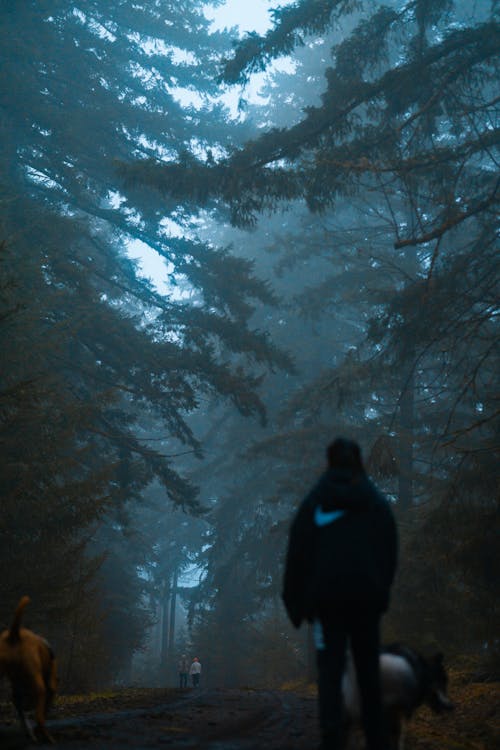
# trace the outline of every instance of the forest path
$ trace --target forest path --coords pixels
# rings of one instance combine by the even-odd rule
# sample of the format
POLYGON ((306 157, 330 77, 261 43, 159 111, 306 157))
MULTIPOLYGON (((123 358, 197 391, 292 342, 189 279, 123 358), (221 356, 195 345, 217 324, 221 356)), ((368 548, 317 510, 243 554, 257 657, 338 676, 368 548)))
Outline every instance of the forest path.
MULTIPOLYGON (((170 691, 170 700, 162 704, 117 711, 50 720, 48 726, 57 743, 56 750, 82 750, 87 747, 102 750, 169 748, 176 750, 267 750, 310 750, 318 745, 319 737, 317 732, 316 699, 282 691, 243 689, 198 689, 185 691, 170 691)), ((28 745, 19 734, 18 727, 14 724, 8 728, 0 728, 0 747, 4 750, 18 750, 28 745)))
MULTIPOLYGON (((315 750, 319 745, 316 699, 312 690, 228 689, 134 689, 130 688, 108 693, 77 697, 60 696, 51 714, 48 726, 56 741, 55 750, 149 750, 157 748, 176 750, 315 750)), ((450 682, 450 696, 457 706, 453 712, 438 716, 423 708, 418 711, 408 728, 404 750, 492 750, 500 746, 500 682, 477 682, 464 674, 453 673, 450 682)), ((28 747, 32 748, 21 733, 12 705, 6 702, 0 702, 0 750, 20 750, 28 747)), ((363 743, 358 731, 352 740, 349 750, 361 750, 363 743)))

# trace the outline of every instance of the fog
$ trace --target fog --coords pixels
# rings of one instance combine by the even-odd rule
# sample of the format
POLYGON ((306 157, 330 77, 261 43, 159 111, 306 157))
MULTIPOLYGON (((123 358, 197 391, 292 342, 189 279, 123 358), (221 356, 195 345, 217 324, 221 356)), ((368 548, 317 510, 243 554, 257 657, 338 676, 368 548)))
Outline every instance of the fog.
POLYGON ((280 598, 288 527, 298 505, 325 467, 325 447, 338 434, 359 441, 369 474, 393 503, 400 535, 401 559, 390 610, 384 621, 384 638, 444 650, 450 658, 470 657, 489 674, 498 673, 498 391, 498 293, 499 29, 496 3, 438 2, 215 3, 187 2, 59 4, 4 3, 0 12, 2 35, 0 106, 0 416, 2 515, 0 526, 0 616, 7 625, 22 594, 31 596, 30 622, 57 646, 63 691, 89 691, 112 685, 176 685, 179 656, 200 657, 206 684, 268 686, 311 675, 307 632, 290 626, 280 598))

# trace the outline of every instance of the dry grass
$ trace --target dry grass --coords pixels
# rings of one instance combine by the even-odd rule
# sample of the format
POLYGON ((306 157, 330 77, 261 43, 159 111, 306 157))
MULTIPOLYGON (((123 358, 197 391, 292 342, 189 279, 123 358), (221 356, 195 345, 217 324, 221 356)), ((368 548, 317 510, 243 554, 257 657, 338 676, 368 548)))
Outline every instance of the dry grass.
POLYGON ((447 715, 436 716, 427 709, 421 709, 409 727, 407 745, 407 750, 433 750, 437 747, 441 750, 493 750, 500 747, 500 682, 476 682, 464 671, 451 671, 450 678, 449 694, 455 705, 455 710, 447 715))

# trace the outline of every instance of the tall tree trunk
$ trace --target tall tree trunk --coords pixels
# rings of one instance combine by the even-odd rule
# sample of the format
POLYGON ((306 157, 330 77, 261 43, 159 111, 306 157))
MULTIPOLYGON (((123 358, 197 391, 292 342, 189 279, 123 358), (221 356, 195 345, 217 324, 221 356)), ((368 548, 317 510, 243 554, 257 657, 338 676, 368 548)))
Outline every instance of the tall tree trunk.
MULTIPOLYGON (((402 388, 399 409, 399 500, 400 508, 405 511, 411 508, 414 502, 413 485, 414 457, 415 390, 415 384, 416 350, 415 343, 412 339, 404 341, 401 349, 404 363, 402 377, 402 388)), ((416 248, 411 246, 406 253, 406 270, 410 278, 409 287, 413 285, 418 277, 418 260, 416 248)), ((413 195, 413 199, 409 201, 408 213, 412 236, 417 230, 418 224, 413 207, 418 202, 417 187, 412 180, 407 180, 409 195, 413 195)))
POLYGON ((174 674, 175 631, 176 607, 178 576, 178 569, 175 567, 172 578, 172 582, 170 594, 170 612, 168 630, 168 650, 167 661, 166 661, 168 672, 174 674))
POLYGON ((162 680, 166 680, 168 672, 167 667, 169 655, 168 653, 169 637, 169 588, 166 580, 165 582, 161 608, 162 617, 161 636, 161 650, 160 661, 161 667, 160 671, 162 680))
POLYGON ((415 364, 412 359, 404 379, 403 390, 400 401, 399 456, 399 500, 400 506, 404 511, 412 507, 414 499, 413 494, 414 448, 414 430, 415 408, 414 398, 415 378, 413 370, 415 364))

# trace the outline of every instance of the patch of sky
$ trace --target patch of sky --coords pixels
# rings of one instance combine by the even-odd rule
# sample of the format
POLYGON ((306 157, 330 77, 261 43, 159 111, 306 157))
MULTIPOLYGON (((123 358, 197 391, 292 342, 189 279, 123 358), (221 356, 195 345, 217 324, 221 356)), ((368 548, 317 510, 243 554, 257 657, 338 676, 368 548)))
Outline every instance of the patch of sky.
POLYGON ((172 98, 184 107, 190 107, 198 110, 203 108, 207 103, 207 98, 201 95, 196 88, 180 87, 181 86, 170 87, 166 87, 172 98))
POLYGON ((118 209, 127 199, 121 194, 117 191, 112 190, 108 190, 108 192, 104 200, 104 204, 114 209, 118 209))
POLYGON ((43 184, 44 187, 52 189, 56 188, 60 190, 62 189, 60 184, 50 178, 42 172, 32 167, 28 166, 26 168, 26 173, 29 179, 33 182, 39 184, 43 184))
MULTIPOLYGON (((150 281, 160 294, 167 295, 173 299, 184 299, 190 295, 191 291, 186 289, 184 285, 173 276, 174 265, 146 243, 135 238, 125 243, 126 252, 128 257, 135 261, 138 275, 150 281)), ((160 222, 161 233, 166 237, 186 237, 186 230, 171 217, 164 217, 160 222)), ((121 209, 127 199, 119 191, 109 190, 103 202, 104 205, 117 210, 121 209)), ((129 210, 125 210, 126 213, 140 223, 140 216, 129 210)))
POLYGON ((163 76, 156 68, 152 67, 147 68, 135 62, 131 62, 129 65, 129 69, 133 77, 139 79, 147 90, 151 90, 160 87, 166 87, 167 85, 163 76))
MULTIPOLYGON (((88 17, 85 13, 77 8, 73 8, 73 14, 83 25, 87 25, 90 31, 97 36, 111 42, 115 42, 117 37, 107 28, 102 24, 93 19, 88 17)), ((116 29, 116 24, 109 24, 115 31, 116 29)))
MULTIPOLYGON (((244 3, 240 0, 227 0, 224 4, 217 7, 205 6, 204 13, 207 19, 211 21, 211 31, 218 31, 229 29, 235 29, 240 39, 248 33, 254 32, 263 35, 271 28, 273 23, 269 10, 276 5, 274 0, 254 0, 250 3, 244 3)), ((252 74, 244 90, 244 98, 256 104, 266 104, 270 98, 262 95, 261 91, 264 85, 268 80, 268 73, 262 72, 252 74)), ((241 119, 245 116, 240 103, 240 97, 234 87, 228 87, 226 91, 220 95, 219 99, 228 109, 233 119, 241 119)), ((294 72, 294 65, 288 56, 272 62, 270 70, 289 72, 294 72)), ((286 0, 280 3, 281 7, 291 4, 292 0, 286 0)))
POLYGON ((73 16, 79 20, 82 24, 86 24, 86 15, 82 11, 77 8, 73 8, 73 16))
MULTIPOLYGON (((269 73, 273 73, 282 72, 292 74, 295 72, 297 65, 290 57, 283 57, 274 61, 269 65, 268 72, 260 72, 252 74, 248 82, 244 87, 242 93, 242 97, 235 92, 235 87, 229 87, 219 98, 229 111, 232 119, 244 119, 245 115, 245 110, 240 103, 240 98, 254 104, 263 106, 269 102, 270 98, 270 94, 263 94, 264 89, 274 86, 270 83, 269 73)), ((263 128, 269 127, 272 123, 263 122, 259 127, 263 128)))
POLYGON ((195 55, 192 51, 183 49, 174 45, 168 44, 162 39, 158 38, 141 36, 138 33, 128 34, 128 39, 138 45, 144 53, 149 57, 154 56, 158 56, 165 57, 171 60, 174 65, 186 65, 184 66, 194 65, 198 62, 195 55))
POLYGON ((128 222, 132 225, 138 228, 143 228, 144 226, 140 213, 134 209, 126 207, 121 210, 126 217, 128 222))
POLYGON ((169 217, 165 217, 160 221, 161 233, 166 236, 171 237, 178 237, 176 238, 186 237, 187 233, 184 227, 172 218, 175 214, 169 217))
MULTIPOLYGON (((147 244, 140 240, 134 239, 125 243, 126 255, 137 264, 137 275, 151 282, 159 294, 167 296, 173 301, 179 301, 192 300, 194 290, 183 274, 174 274, 174 265, 163 256, 147 244)), ((170 219, 164 219, 162 223, 170 223, 170 219)))
MULTIPOLYGON (((144 96, 139 96, 132 99, 131 100, 131 104, 135 106, 142 107, 147 104, 147 98, 144 96)), ((122 98, 126 98, 125 94, 122 98)))
POLYGON ((154 152, 155 156, 163 161, 172 161, 176 160, 178 155, 176 151, 164 145, 146 138, 145 134, 138 137, 140 138, 134 139, 142 148, 154 152))
POLYGON ((94 20, 90 20, 88 24, 90 31, 99 37, 113 43, 116 41, 117 37, 111 32, 102 25, 94 20))
MULTIPOLYGON (((183 87, 176 85, 176 79, 170 75, 170 84, 167 83, 163 75, 157 70, 153 68, 146 68, 134 62, 130 67, 133 76, 140 79, 145 86, 150 90, 156 87, 163 87, 172 97, 176 101, 184 107, 191 107, 195 109, 200 109, 208 104, 208 99, 202 96, 195 87, 183 87)), ((148 57, 155 56, 161 56, 167 58, 176 66, 188 66, 197 64, 197 58, 192 52, 173 45, 169 45, 162 39, 150 37, 144 37, 135 33, 128 36, 129 40, 137 44, 148 57)), ((142 105, 146 103, 145 98, 138 98, 133 102, 142 105)))
POLYGON ((197 565, 194 565, 189 567, 180 574, 178 584, 179 586, 187 588, 197 586, 201 583, 206 576, 206 570, 197 565))
POLYGON ((165 259, 161 255, 148 245, 141 240, 135 239, 126 243, 125 247, 128 257, 136 261, 138 265, 138 275, 151 281, 154 285, 160 294, 168 295, 170 291, 171 286, 169 282, 169 265, 165 259))
POLYGON ((145 149, 153 152, 156 157, 164 161, 175 161, 178 155, 176 150, 169 148, 164 145, 149 139, 143 134, 138 136, 132 133, 126 128, 122 126, 122 131, 129 141, 134 143, 141 147, 141 153, 136 155, 143 157, 144 155, 143 150, 145 149))
MULTIPOLYGON (((269 11, 275 4, 274 0, 252 0, 252 2, 242 2, 242 0, 226 0, 225 4, 215 7, 209 5, 204 8, 205 17, 212 22, 211 26, 213 30, 218 30, 229 29, 237 27, 241 36, 248 32, 256 32, 260 34, 266 33, 272 24, 272 20, 269 11)), ((290 4, 291 0, 280 3, 281 7, 290 4)))
POLYGON ((192 154, 202 161, 206 161, 209 157, 215 159, 215 160, 227 157, 228 153, 222 146, 212 147, 214 146, 207 147, 205 143, 196 138, 191 138, 189 144, 189 149, 192 154))
POLYGON ((190 224, 194 227, 196 236, 199 237, 202 233, 206 231, 213 230, 213 218, 209 211, 204 210, 200 210, 198 215, 190 217, 190 224))

